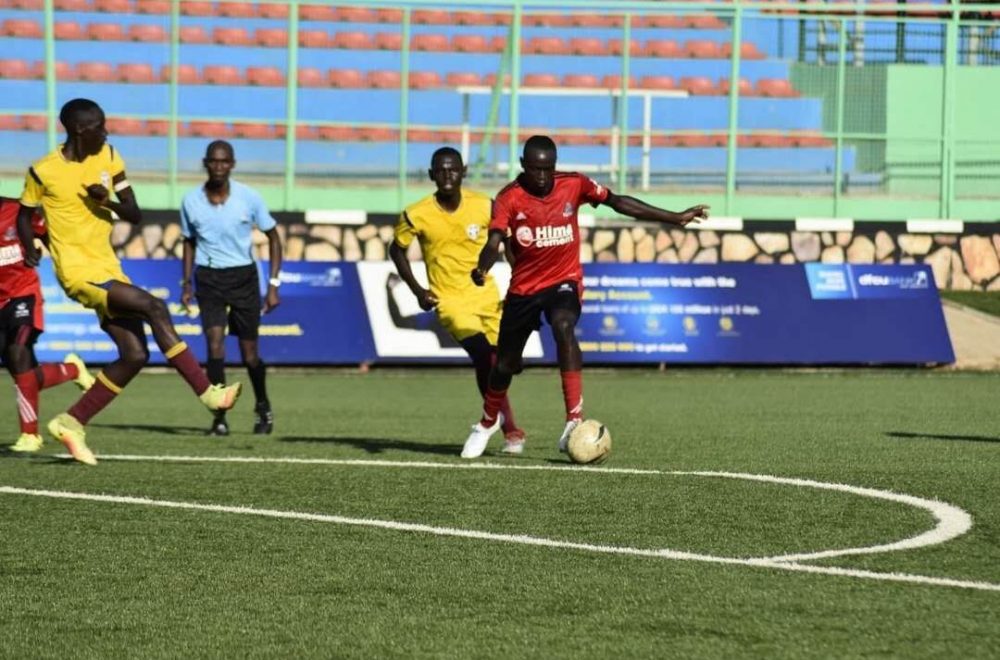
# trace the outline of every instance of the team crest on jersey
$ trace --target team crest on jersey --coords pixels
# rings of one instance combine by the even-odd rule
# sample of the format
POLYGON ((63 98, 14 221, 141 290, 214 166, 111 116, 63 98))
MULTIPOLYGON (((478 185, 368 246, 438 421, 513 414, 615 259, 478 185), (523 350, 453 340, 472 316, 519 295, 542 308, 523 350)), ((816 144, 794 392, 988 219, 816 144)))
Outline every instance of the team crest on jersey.
POLYGON ((567 218, 572 216, 574 211, 573 205, 569 202, 567 202, 564 207, 562 214, 562 216, 567 218))
POLYGON ((466 227, 466 233, 469 239, 474 241, 479 238, 480 232, 480 226, 476 224, 471 224, 466 227))
POLYGON ((531 228, 523 225, 516 230, 515 237, 519 244, 525 247, 530 246, 534 241, 534 234, 531 228))

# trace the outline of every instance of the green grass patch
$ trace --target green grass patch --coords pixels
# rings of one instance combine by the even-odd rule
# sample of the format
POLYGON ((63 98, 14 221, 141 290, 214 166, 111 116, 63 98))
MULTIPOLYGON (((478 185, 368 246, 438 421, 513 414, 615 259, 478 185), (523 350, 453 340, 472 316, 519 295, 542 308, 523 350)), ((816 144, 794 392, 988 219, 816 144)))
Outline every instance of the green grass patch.
POLYGON ((959 304, 964 305, 985 313, 996 316, 1000 316, 1000 292, 988 291, 990 292, 976 291, 959 291, 941 290, 940 294, 942 298, 959 304))

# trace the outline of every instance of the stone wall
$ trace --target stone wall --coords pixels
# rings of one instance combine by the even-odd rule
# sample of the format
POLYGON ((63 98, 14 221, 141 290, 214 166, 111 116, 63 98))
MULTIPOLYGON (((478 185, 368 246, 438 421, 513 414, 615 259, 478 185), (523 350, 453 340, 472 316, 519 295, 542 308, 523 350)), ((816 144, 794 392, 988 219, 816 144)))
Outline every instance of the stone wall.
MULTIPOLYGON (((932 268, 939 287, 960 290, 1000 290, 1000 224, 967 225, 965 234, 906 234, 905 223, 858 224, 853 232, 795 231, 793 222, 769 221, 750 224, 742 231, 689 230, 624 225, 617 223, 582 229, 581 256, 584 262, 623 262, 694 263, 743 262, 788 264, 819 261, 827 263, 928 263, 932 268)), ((287 214, 278 227, 284 243, 286 260, 332 261, 387 260, 387 247, 392 238, 394 217, 375 217, 366 225, 307 225, 294 214, 287 214)), ((165 218, 160 222, 154 221, 136 228, 120 222, 114 228, 112 240, 120 256, 132 258, 180 258, 182 243, 178 224, 165 218)), ((259 256, 266 257, 266 238, 258 233, 255 240, 259 256)), ((410 249, 410 257, 418 260, 420 251, 415 242, 410 249)))

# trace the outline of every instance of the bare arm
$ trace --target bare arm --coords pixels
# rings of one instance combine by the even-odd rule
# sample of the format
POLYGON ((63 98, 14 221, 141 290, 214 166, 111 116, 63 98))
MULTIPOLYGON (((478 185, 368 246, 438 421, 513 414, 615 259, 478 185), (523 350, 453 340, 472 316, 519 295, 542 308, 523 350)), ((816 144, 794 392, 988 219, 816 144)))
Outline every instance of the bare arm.
MULTIPOLYGON (((268 239, 270 278, 272 280, 277 280, 280 276, 282 261, 282 247, 281 240, 276 228, 272 228, 265 233, 268 239)), ((280 299, 277 287, 269 283, 267 292, 262 311, 265 315, 280 304, 280 299)))
POLYGON ((25 265, 33 268, 37 266, 41 255, 34 242, 35 234, 32 219, 35 212, 34 208, 21 205, 18 212, 17 219, 17 234, 23 250, 25 265))
POLYGON ((192 283, 192 278, 196 246, 195 240, 190 238, 183 238, 182 256, 183 270, 181 283, 182 287, 181 304, 186 308, 189 306, 193 296, 192 283))
POLYGON ((416 280, 406 254, 405 250, 394 241, 392 241, 389 248, 389 255, 395 266, 400 277, 407 285, 416 298, 421 309, 428 311, 436 307, 439 301, 433 293, 426 289, 416 280))
POLYGON ((477 268, 473 269, 471 276, 474 283, 478 286, 484 286, 486 276, 499 257, 499 247, 505 237, 504 231, 494 229, 489 232, 487 241, 480 253, 477 268))
POLYGON ((708 205, 697 205, 678 213, 650 205, 634 197, 610 193, 604 203, 620 214, 640 220, 660 222, 682 226, 708 218, 708 205))

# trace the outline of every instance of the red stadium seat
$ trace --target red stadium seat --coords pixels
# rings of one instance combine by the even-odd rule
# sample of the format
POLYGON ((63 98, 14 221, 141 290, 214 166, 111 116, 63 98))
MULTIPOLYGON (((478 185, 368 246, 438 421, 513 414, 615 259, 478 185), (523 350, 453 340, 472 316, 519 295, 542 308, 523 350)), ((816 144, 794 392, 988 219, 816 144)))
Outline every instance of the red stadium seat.
MULTIPOLYGON (((296 125, 295 131, 296 139, 301 140, 315 141, 320 139, 319 131, 318 127, 300 125, 296 125)), ((275 127, 276 136, 280 139, 284 139, 286 137, 287 133, 285 126, 280 124, 275 127)))
MULTIPOLYGON (((755 96, 756 92, 748 79, 740 77, 739 81, 738 92, 738 96, 755 96)), ((721 94, 726 95, 730 93, 731 86, 729 78, 721 78, 718 87, 718 92, 721 94)))
POLYGON ((276 19, 287 19, 289 14, 289 9, 287 4, 273 3, 261 3, 257 5, 257 13, 261 18, 276 19))
POLYGON ((319 139, 323 140, 341 142, 349 142, 357 140, 357 131, 353 127, 333 126, 322 126, 318 128, 318 135, 319 139))
POLYGON ((450 25, 452 20, 451 15, 448 11, 428 9, 415 9, 411 15, 411 22, 415 24, 434 25, 450 25))
POLYGON ((0 115, 0 131, 20 131, 25 129, 25 123, 22 117, 14 115, 0 115))
POLYGON ((212 3, 199 0, 182 0, 180 4, 180 14, 188 16, 194 16, 209 17, 214 15, 215 11, 212 3))
POLYGON ((247 123, 234 123, 232 129, 233 136, 237 138, 254 139, 275 139, 277 135, 276 127, 270 124, 245 122, 247 123))
POLYGON ((54 7, 57 11, 68 12, 88 12, 92 10, 92 7, 89 0, 54 0, 54 7))
POLYGON ((330 36, 325 31, 310 29, 299 30, 299 46, 307 48, 327 48, 331 46, 330 36))
POLYGON ((256 16, 256 8, 254 4, 244 2, 232 1, 224 1, 218 3, 216 15, 225 17, 238 18, 252 18, 256 16))
POLYGON ((153 24, 134 24, 128 27, 127 37, 129 40, 137 42, 155 42, 157 43, 167 41, 168 36, 166 30, 159 25, 153 24))
POLYGON ((570 18, 572 24, 579 27, 594 28, 621 27, 624 23, 624 18, 620 15, 597 14, 573 14, 570 18))
POLYGON ((246 68, 246 76, 247 84, 254 86, 278 87, 286 85, 286 80, 284 72, 280 68, 269 66, 250 66, 246 68))
POLYGON ((288 43, 288 34, 285 29, 277 28, 262 28, 255 30, 253 40, 257 45, 265 47, 287 47, 288 43))
POLYGON ((440 144, 447 144, 458 145, 462 140, 462 135, 461 131, 447 130, 442 130, 440 133, 440 144))
POLYGON ((54 35, 57 40, 70 41, 81 41, 86 39, 84 28, 80 24, 75 21, 55 21, 53 27, 54 31, 54 35))
POLYGON ((327 5, 301 5, 299 11, 300 18, 304 21, 320 21, 333 22, 338 20, 338 13, 335 7, 327 5))
POLYGON ((441 142, 442 137, 441 132, 431 129, 418 129, 409 129, 407 132, 407 141, 410 142, 435 143, 441 142))
POLYGON ((642 27, 664 29, 677 29, 687 27, 684 21, 681 17, 673 15, 664 15, 663 14, 646 16, 640 23, 642 27))
POLYGON ((253 41, 246 29, 241 27, 237 28, 225 28, 217 27, 212 30, 212 41, 217 44, 233 46, 245 46, 252 45, 253 41))
POLYGON ((571 53, 578 55, 585 55, 602 56, 608 54, 608 48, 606 43, 602 39, 591 37, 575 37, 569 39, 568 46, 571 53))
POLYGON ((456 52, 481 53, 492 52, 490 45, 485 36, 476 34, 457 34, 451 38, 451 50, 456 52))
POLYGON ((708 40, 692 40, 685 42, 683 49, 684 56, 689 58, 706 59, 720 59, 723 57, 720 45, 716 42, 708 40))
POLYGON ((170 0, 136 0, 135 9, 136 13, 143 14, 162 15, 171 13, 171 4, 170 0))
POLYGON ((170 122, 163 120, 147 120, 144 126, 145 134, 152 136, 166 136, 169 134, 170 126, 170 122))
POLYGON ((127 14, 132 13, 132 8, 130 0, 93 0, 92 5, 93 10, 98 12, 120 14, 127 14))
MULTIPOLYGON (((754 60, 766 59, 766 54, 760 51, 754 43, 750 42, 742 42, 740 49, 740 55, 741 59, 754 60)), ((728 58, 732 57, 732 44, 729 42, 722 44, 721 51, 723 57, 728 58)))
MULTIPOLYGON (((489 73, 484 77, 484 81, 486 85, 491 87, 495 85, 497 81, 497 77, 496 73, 489 73)), ((503 81, 504 86, 509 86, 511 82, 511 78, 510 74, 504 74, 503 81)))
POLYGON ((205 65, 202 70, 202 76, 203 80, 206 84, 221 85, 240 85, 244 84, 243 76, 237 67, 228 65, 205 65))
POLYGON ((225 123, 213 121, 205 121, 195 120, 188 123, 188 131, 191 136, 215 139, 223 139, 233 136, 233 130, 225 123))
POLYGON ((770 97, 776 97, 793 98, 801 95, 794 89, 789 81, 785 79, 767 78, 760 78, 756 84, 756 90, 761 96, 770 97))
POLYGON ((452 23, 456 25, 482 26, 493 25, 497 24, 495 16, 484 12, 476 11, 454 11, 452 14, 452 23))
POLYGON ((381 9, 376 9, 375 18, 377 22, 385 24, 398 24, 402 21, 403 15, 402 10, 389 8, 379 8, 381 9))
POLYGON ((550 27, 571 27, 573 24, 572 17, 567 14, 555 13, 530 13, 523 15, 522 24, 527 26, 550 27))
POLYGON ((690 15, 685 17, 685 23, 687 27, 695 29, 723 29, 729 26, 714 15, 690 15))
POLYGON ((531 54, 546 54, 561 55, 570 53, 569 48, 562 38, 556 37, 533 37, 524 42, 522 48, 523 52, 531 54))
POLYGON ((495 36, 489 40, 490 52, 501 53, 505 51, 506 45, 506 37, 500 36, 495 36))
POLYGON ((90 23, 87 28, 87 34, 90 39, 96 41, 125 41, 126 37, 124 29, 122 25, 118 23, 90 23))
MULTIPOLYGON (((44 0, 11 0, 4 6, 14 9, 30 11, 42 11, 44 8, 44 0)), ((3 6, 0 2, 0 6, 3 6)))
MULTIPOLYGON (((608 42, 608 50, 611 55, 621 55, 623 52, 623 43, 621 39, 610 39, 608 42)), ((644 50, 641 44, 635 40, 630 40, 630 56, 635 57, 639 57, 644 55, 644 50)))
POLYGON ((9 59, 0 59, 0 79, 29 79, 33 77, 32 68, 30 64, 25 60, 9 59))
MULTIPOLYGON (((22 117, 22 119, 24 130, 34 132, 42 132, 47 131, 48 125, 48 118, 44 115, 27 115, 22 117)), ((55 123, 59 126, 58 122, 55 123)))
POLYGON ((432 89, 442 86, 442 78, 439 73, 431 71, 411 71, 408 78, 410 88, 417 89, 432 89))
POLYGON ((652 39, 646 41, 645 46, 645 56, 652 57, 674 59, 683 57, 684 56, 681 48, 677 42, 672 40, 652 39))
POLYGON ((600 86, 600 80, 596 75, 590 74, 565 74, 562 79, 562 86, 573 88, 596 88, 600 86))
POLYGON ((372 88, 381 89, 398 89, 401 85, 401 76, 398 71, 382 70, 369 71, 366 77, 367 86, 372 88))
MULTIPOLYGON (((620 89, 622 85, 622 79, 620 74, 611 74, 603 76, 599 87, 611 89, 620 89)), ((635 76, 629 76, 628 81, 628 87, 635 90, 638 86, 635 76)))
POLYGON ((681 88, 685 90, 691 95, 696 95, 700 96, 707 95, 714 95, 718 94, 718 90, 714 83, 708 78, 704 76, 685 76, 680 79, 679 83, 681 88))
POLYGON ((794 133, 789 136, 793 146, 808 148, 822 148, 834 146, 834 141, 817 133, 809 132, 794 133))
POLYGON ((158 81, 151 65, 144 63, 122 63, 117 66, 116 75, 117 80, 130 83, 135 83, 150 84, 158 81))
POLYGON ((553 136, 556 143, 561 146, 587 146, 595 143, 594 137, 588 133, 584 132, 578 133, 567 133, 553 136))
POLYGON ((375 11, 369 8, 357 7, 338 7, 336 10, 336 19, 343 22, 360 23, 377 23, 377 15, 375 11))
POLYGON ((671 90, 677 89, 675 81, 673 77, 665 75, 646 75, 641 78, 639 86, 644 89, 671 90))
MULTIPOLYGON (((57 61, 55 64, 55 76, 58 81, 72 81, 77 79, 77 74, 76 69, 67 62, 57 61)), ((44 61, 38 61, 32 64, 32 78, 44 79, 46 74, 46 66, 44 61)))
POLYGON ((112 65, 105 62, 81 62, 76 65, 76 76, 80 81, 89 82, 112 82, 115 78, 115 73, 112 65))
POLYGON ((193 26, 181 26, 179 30, 179 36, 181 43, 206 44, 211 42, 211 38, 208 34, 203 26, 197 25, 193 26))
POLYGON ((396 141, 400 138, 398 130, 381 127, 360 127, 357 131, 357 138, 363 142, 385 142, 396 141))
POLYGON ((34 39, 39 39, 44 36, 44 32, 40 23, 36 21, 24 19, 8 19, 0 23, 0 35, 12 37, 34 39))
POLYGON ((108 117, 106 120, 106 128, 109 134, 113 135, 128 136, 144 135, 145 131, 144 121, 136 119, 108 117))
POLYGON ((366 86, 364 74, 357 70, 353 69, 331 69, 328 74, 328 79, 330 86, 337 88, 360 88, 366 86))
MULTIPOLYGON (((195 66, 187 64, 180 64, 177 71, 178 77, 178 83, 183 85, 202 84, 201 77, 195 66)), ((161 69, 161 80, 166 83, 169 83, 171 78, 171 67, 165 64, 161 69)))
POLYGON ((362 32, 338 32, 333 35, 331 44, 334 48, 364 50, 370 50, 374 48, 375 44, 374 40, 370 34, 362 32))
POLYGON ((442 34, 417 34, 412 36, 410 44, 411 49, 415 51, 440 52, 449 52, 450 46, 448 37, 442 34))
POLYGON ((299 68, 297 75, 297 79, 299 87, 321 88, 329 86, 329 80, 327 75, 317 68, 307 67, 299 68))
POLYGON ((470 86, 482 86, 484 83, 482 78, 478 73, 464 72, 451 72, 446 75, 445 80, 446 84, 451 87, 470 86))
POLYGON ((560 87, 560 81, 558 76, 554 74, 540 73, 533 73, 524 75, 522 84, 526 87, 560 87))
POLYGON ((389 50, 396 51, 402 49, 402 34, 394 32, 387 33, 383 32, 379 32, 374 35, 372 48, 379 50, 389 50))

